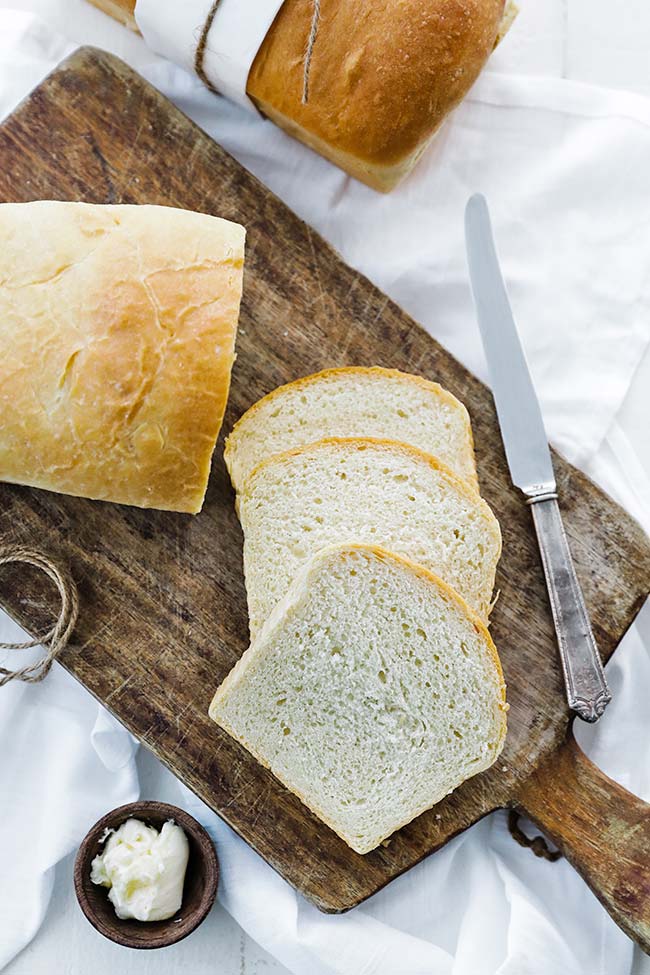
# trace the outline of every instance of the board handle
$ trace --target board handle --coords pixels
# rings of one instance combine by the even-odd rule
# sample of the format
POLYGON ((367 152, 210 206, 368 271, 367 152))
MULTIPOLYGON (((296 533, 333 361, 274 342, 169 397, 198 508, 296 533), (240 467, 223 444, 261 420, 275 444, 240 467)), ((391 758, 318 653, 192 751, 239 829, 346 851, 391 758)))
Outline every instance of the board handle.
POLYGON ((636 797, 599 770, 582 751, 571 734, 557 753, 525 782, 514 803, 515 808, 527 815, 555 844, 584 879, 619 927, 650 955, 650 805, 636 797))

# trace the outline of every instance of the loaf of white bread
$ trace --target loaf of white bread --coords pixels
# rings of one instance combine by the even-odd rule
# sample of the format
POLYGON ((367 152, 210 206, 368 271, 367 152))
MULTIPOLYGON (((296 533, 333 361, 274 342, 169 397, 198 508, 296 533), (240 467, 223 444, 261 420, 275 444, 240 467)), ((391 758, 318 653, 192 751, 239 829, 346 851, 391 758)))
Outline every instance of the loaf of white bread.
MULTIPOLYGON (((253 62, 247 81, 247 94, 263 114, 292 135, 358 179, 379 190, 389 191, 412 170, 443 120, 470 89, 492 51, 508 29, 518 9, 512 0, 319 0, 317 13, 317 32, 309 63, 308 94, 305 98, 305 61, 316 5, 308 0, 284 0, 253 62)), ((134 0, 91 0, 95 5, 137 31, 134 0)))
POLYGON ((496 759, 505 738, 505 687, 498 657, 486 628, 501 540, 498 522, 478 493, 471 430, 464 406, 437 385, 392 370, 352 368, 322 372, 279 388, 256 404, 238 421, 226 444, 226 458, 237 493, 237 506, 244 533, 244 558, 252 643, 217 692, 209 711, 213 719, 244 746, 357 852, 365 853, 496 759))
POLYGON ((210 707, 210 717, 235 738, 358 853, 368 853, 399 828, 438 802, 467 778, 491 766, 501 750, 506 732, 505 688, 499 659, 486 627, 448 585, 422 567, 376 547, 345 545, 322 550, 306 564, 255 640, 216 692, 210 707))
POLYGON ((242 286, 245 230, 240 225, 208 215, 160 206, 99 205, 44 201, 0 206, 0 480, 91 498, 191 513, 202 507, 213 452, 228 396, 242 286))

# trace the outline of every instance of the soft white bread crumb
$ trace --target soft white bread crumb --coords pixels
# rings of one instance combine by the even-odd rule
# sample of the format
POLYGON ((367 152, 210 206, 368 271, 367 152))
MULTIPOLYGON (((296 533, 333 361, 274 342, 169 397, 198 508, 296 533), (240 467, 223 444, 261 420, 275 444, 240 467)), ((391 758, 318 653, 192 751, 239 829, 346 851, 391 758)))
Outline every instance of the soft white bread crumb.
POLYGON ((244 563, 252 639, 289 587, 302 565, 324 546, 348 542, 376 544, 407 557, 436 573, 453 587, 481 617, 487 618, 501 544, 499 525, 487 504, 465 483, 434 458, 404 444, 379 440, 329 439, 269 458, 250 474, 237 501, 244 534, 244 563))
POLYGON ((505 686, 498 656, 485 626, 447 585, 420 567, 376 547, 342 546, 323 550, 306 565, 257 638, 219 688, 210 707, 210 716, 263 764, 358 853, 370 852, 386 837, 443 798, 465 780, 492 765, 501 750, 506 732, 505 686))
POLYGON ((453 395, 436 383, 400 371, 381 368, 348 367, 327 370, 298 380, 278 388, 253 405, 238 421, 226 442, 225 458, 235 489, 239 491, 251 470, 271 455, 328 437, 369 437, 395 440, 409 444, 437 457, 474 487, 478 489, 471 428, 467 410, 453 395))

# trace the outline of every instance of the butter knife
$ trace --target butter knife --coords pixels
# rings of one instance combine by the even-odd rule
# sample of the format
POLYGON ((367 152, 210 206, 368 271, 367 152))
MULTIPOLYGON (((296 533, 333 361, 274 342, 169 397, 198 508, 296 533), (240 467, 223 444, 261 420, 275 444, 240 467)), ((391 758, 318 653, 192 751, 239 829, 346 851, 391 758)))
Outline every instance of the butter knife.
POLYGON ((557 637, 569 708, 582 720, 592 723, 600 718, 611 698, 562 522, 551 455, 538 402, 517 331, 497 257, 486 199, 477 193, 468 200, 465 215, 465 232, 469 270, 477 317, 488 366, 492 390, 512 481, 522 491, 531 507, 557 637))

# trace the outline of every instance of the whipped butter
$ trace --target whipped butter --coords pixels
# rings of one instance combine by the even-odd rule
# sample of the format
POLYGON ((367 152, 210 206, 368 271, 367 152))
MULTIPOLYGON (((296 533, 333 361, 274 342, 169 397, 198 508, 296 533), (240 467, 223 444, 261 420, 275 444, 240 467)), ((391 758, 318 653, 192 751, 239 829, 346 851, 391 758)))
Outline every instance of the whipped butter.
POLYGON ((160 832, 136 819, 130 818, 108 836, 103 852, 93 859, 91 867, 91 882, 109 888, 108 896, 119 918, 146 921, 164 920, 174 915, 181 907, 184 880, 189 854, 188 840, 182 828, 170 821, 164 823, 160 832))

